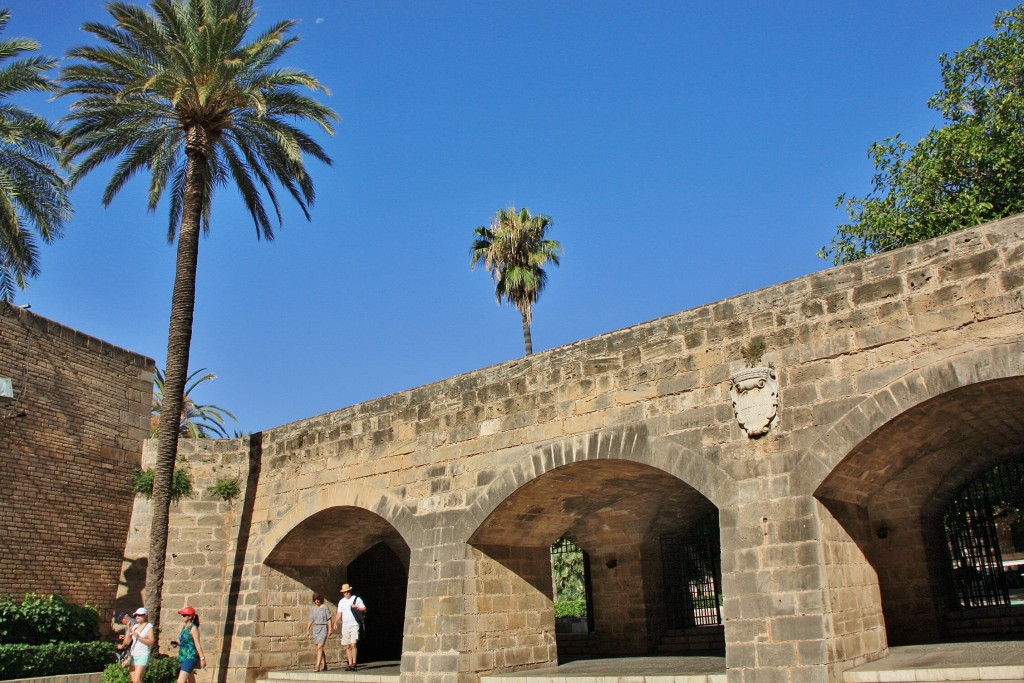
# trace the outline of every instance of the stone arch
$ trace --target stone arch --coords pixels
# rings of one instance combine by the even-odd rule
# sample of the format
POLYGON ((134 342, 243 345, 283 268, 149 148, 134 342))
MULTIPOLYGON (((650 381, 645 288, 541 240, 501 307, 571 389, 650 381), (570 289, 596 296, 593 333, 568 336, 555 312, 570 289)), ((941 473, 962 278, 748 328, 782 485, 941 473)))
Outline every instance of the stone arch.
POLYGON ((700 455, 670 440, 650 436, 645 425, 640 424, 608 429, 546 443, 524 454, 505 468, 469 506, 456 525, 456 537, 466 542, 487 518, 511 495, 525 484, 556 468, 567 464, 592 460, 622 459, 648 465, 674 476, 708 499, 719 509, 734 495, 735 480, 724 470, 700 455))
MULTIPOLYGON (((340 597, 339 588, 342 583, 354 583, 356 592, 372 610, 375 639, 360 649, 361 662, 392 661, 401 658, 412 545, 422 540, 421 525, 401 502, 386 490, 362 484, 345 483, 307 492, 263 536, 254 572, 258 577, 250 667, 263 670, 269 667, 306 668, 312 666, 312 651, 302 637, 313 592, 320 592, 332 606, 340 597)), ((328 664, 333 668, 339 664, 341 652, 327 647, 328 664)))
MULTIPOLYGON (((715 464, 672 441, 650 437, 645 425, 630 425, 543 444, 508 457, 494 479, 456 523, 456 537, 467 544, 469 601, 468 625, 497 623, 503 639, 488 644, 522 666, 540 666, 563 655, 581 654, 593 656, 640 655, 657 650, 668 636, 679 650, 695 649, 688 639, 698 634, 670 632, 674 614, 668 604, 682 608, 684 600, 667 601, 670 590, 666 576, 676 577, 667 566, 666 542, 683 537, 689 529, 734 497, 734 480, 715 464), (582 642, 563 633, 557 636, 550 546, 560 537, 575 542, 588 557, 593 590, 591 629, 582 642)), ((710 635, 704 630, 702 649, 724 649, 723 627, 714 624, 710 635)), ((704 550, 713 549, 708 571, 721 578, 717 533, 704 550)), ((484 662, 482 670, 502 667, 502 662, 484 662)), ((490 637, 487 630, 478 637, 490 637)))
POLYGON ((260 560, 268 557, 287 535, 305 521, 321 511, 336 507, 349 507, 362 509, 374 513, 385 520, 396 529, 406 543, 411 546, 422 536, 422 527, 411 511, 387 490, 356 483, 342 483, 304 494, 302 500, 294 506, 268 530, 261 535, 260 560))
POLYGON ((929 364, 876 391, 823 435, 804 458, 803 476, 819 502, 824 534, 835 555, 843 554, 847 568, 860 567, 862 586, 868 586, 875 612, 884 612, 885 631, 891 644, 934 641, 953 635, 950 630, 946 546, 941 517, 943 507, 960 487, 990 467, 1024 450, 1024 414, 1017 408, 1024 393, 1024 343, 1015 343, 980 349, 929 364))
POLYGON ((854 450, 886 424, 916 406, 954 390, 995 380, 1024 376, 1024 341, 978 349, 936 361, 909 373, 873 392, 848 411, 807 448, 794 470, 794 485, 796 491, 816 492, 831 473, 854 450))

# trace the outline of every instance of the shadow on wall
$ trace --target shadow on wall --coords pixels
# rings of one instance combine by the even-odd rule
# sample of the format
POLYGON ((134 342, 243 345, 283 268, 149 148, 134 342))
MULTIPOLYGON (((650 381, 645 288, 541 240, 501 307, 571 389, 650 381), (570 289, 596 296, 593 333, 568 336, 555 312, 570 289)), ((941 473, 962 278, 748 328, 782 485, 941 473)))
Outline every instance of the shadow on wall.
POLYGON ((238 526, 239 532, 233 560, 222 634, 222 643, 218 668, 218 683, 224 683, 227 679, 229 656, 231 651, 243 571, 245 564, 245 558, 248 551, 257 486, 261 470, 262 460, 262 433, 258 432, 249 436, 248 471, 243 501, 238 526))
POLYGON ((124 558, 124 562, 128 563, 124 571, 124 587, 126 591, 125 595, 117 597, 114 608, 119 612, 123 611, 131 613, 139 607, 144 605, 143 591, 144 591, 148 566, 148 557, 134 559, 124 558))

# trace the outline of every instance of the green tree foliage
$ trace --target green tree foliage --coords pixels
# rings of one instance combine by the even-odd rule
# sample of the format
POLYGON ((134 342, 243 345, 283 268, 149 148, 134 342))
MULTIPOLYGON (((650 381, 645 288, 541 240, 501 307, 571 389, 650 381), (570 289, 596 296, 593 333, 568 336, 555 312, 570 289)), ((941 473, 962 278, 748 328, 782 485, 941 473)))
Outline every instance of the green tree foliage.
POLYGON ((481 262, 492 275, 496 284, 495 295, 499 305, 506 299, 521 312, 526 356, 533 353, 531 329, 532 310, 546 284, 547 276, 544 267, 548 262, 559 266, 559 257, 563 250, 560 242, 546 238, 547 231, 553 227, 553 219, 544 215, 532 215, 526 207, 518 211, 513 207, 498 211, 490 226, 478 226, 474 232, 475 240, 470 250, 472 268, 481 262))
POLYGON ((890 250, 1024 211, 1024 4, 996 15, 994 35, 984 37, 958 53, 940 56, 943 87, 927 104, 942 115, 946 125, 933 129, 914 146, 897 135, 872 145, 869 152, 876 169, 871 193, 863 197, 840 196, 836 206, 844 206, 850 222, 839 226, 831 244, 818 254, 836 264, 851 262, 869 255, 890 250))
MULTIPOLYGON (((51 91, 54 85, 44 74, 56 65, 55 59, 37 56, 13 59, 24 53, 40 49, 37 41, 24 38, 0 39, 0 301, 13 302, 16 289, 26 289, 28 278, 39 275, 39 255, 36 235, 48 244, 62 235, 64 222, 70 219, 72 211, 65 180, 58 170, 60 130, 45 119, 7 101, 8 97, 21 93, 51 91)), ((0 10, 0 33, 5 30, 12 14, 7 10, 0 10)))
POLYGON ((563 550, 552 554, 554 569, 555 594, 557 602, 585 600, 585 578, 584 573, 585 567, 583 553, 577 546, 574 550, 563 550))
MULTIPOLYGON (((229 411, 214 404, 197 404, 191 394, 201 383, 216 379, 216 374, 207 373, 198 378, 199 374, 205 372, 205 368, 191 373, 187 379, 179 426, 179 436, 186 438, 224 438, 228 436, 224 423, 229 418, 237 422, 237 418, 229 411)), ((151 410, 151 437, 157 437, 159 432, 160 416, 162 410, 165 381, 162 371, 158 368, 154 379, 154 389, 151 410)))
POLYGON ((332 135, 337 113, 298 90, 327 91, 318 80, 306 72, 276 65, 299 38, 289 35, 296 22, 280 21, 248 41, 257 14, 252 0, 151 0, 148 9, 133 3, 113 2, 106 5, 114 25, 88 22, 82 28, 100 42, 70 50, 60 78, 60 94, 79 98, 71 105, 64 145, 72 185, 97 168, 114 169, 101 200, 107 206, 131 178, 140 173, 149 175, 148 209, 155 212, 166 191, 169 195, 169 242, 177 236, 177 261, 171 304, 166 368, 153 496, 153 509, 145 598, 159 632, 172 480, 187 379, 195 297, 200 232, 208 232, 215 189, 234 185, 255 224, 258 238, 273 240, 274 232, 267 201, 281 224, 278 187, 287 192, 308 218, 315 197, 314 184, 304 165, 307 155, 330 165, 329 157, 302 124, 313 123, 332 135))

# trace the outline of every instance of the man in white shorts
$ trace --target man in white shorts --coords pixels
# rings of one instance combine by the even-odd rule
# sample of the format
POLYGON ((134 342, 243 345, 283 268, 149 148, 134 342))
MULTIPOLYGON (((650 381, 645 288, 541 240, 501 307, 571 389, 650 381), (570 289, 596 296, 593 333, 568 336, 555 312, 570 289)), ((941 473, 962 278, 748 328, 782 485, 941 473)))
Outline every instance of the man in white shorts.
POLYGON ((347 662, 346 671, 356 671, 357 643, 359 638, 360 622, 353 612, 366 613, 366 608, 361 598, 352 594, 352 587, 346 583, 341 586, 340 592, 344 595, 339 602, 336 617, 341 634, 342 644, 345 648, 345 654, 347 662))

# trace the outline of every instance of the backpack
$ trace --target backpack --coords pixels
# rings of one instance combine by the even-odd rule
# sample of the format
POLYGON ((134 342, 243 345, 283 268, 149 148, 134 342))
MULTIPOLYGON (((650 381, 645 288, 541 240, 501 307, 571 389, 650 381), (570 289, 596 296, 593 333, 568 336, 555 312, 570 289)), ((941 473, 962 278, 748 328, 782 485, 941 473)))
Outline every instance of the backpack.
POLYGON ((366 617, 365 612, 355 609, 355 604, 359 597, 354 595, 352 605, 350 610, 356 622, 362 631, 367 626, 365 625, 366 617))

